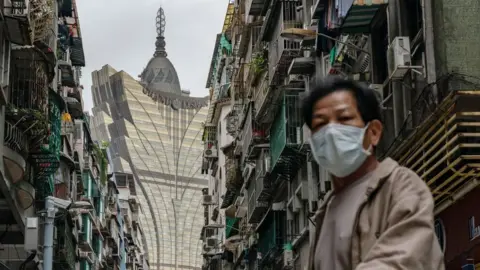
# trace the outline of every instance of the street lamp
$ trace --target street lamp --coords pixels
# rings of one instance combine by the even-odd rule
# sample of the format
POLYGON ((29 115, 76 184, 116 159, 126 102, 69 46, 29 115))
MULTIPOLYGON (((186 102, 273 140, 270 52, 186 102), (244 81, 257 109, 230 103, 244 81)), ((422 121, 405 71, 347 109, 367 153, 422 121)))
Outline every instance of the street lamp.
POLYGON ((53 270, 53 251, 54 229, 55 225, 54 224, 55 216, 59 209, 63 209, 68 210, 74 208, 78 208, 87 209, 91 210, 93 207, 90 202, 81 201, 75 202, 58 198, 52 196, 48 196, 45 201, 46 215, 44 230, 43 268, 43 270, 53 270))
POLYGON ((370 53, 362 48, 359 47, 353 44, 345 42, 322 33, 318 33, 317 31, 308 29, 296 28, 288 28, 290 29, 286 29, 281 32, 280 36, 286 39, 296 40, 300 40, 300 41, 309 39, 313 39, 319 36, 323 37, 336 42, 363 52, 369 55, 370 55, 370 53))

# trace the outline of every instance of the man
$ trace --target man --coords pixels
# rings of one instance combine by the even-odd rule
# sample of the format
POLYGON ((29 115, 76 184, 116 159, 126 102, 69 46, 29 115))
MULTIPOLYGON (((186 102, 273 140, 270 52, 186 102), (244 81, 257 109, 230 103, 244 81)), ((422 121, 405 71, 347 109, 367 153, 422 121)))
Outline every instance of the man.
POLYGON ((303 103, 303 111, 305 122, 312 131, 311 144, 312 153, 317 163, 332 175, 333 189, 315 215, 316 237, 310 251, 310 263, 309 270, 373 270, 445 270, 442 252, 434 231, 434 202, 428 187, 415 173, 388 158, 379 163, 374 153, 382 135, 383 128, 379 103, 374 91, 355 82, 338 78, 329 78, 309 92, 303 103))

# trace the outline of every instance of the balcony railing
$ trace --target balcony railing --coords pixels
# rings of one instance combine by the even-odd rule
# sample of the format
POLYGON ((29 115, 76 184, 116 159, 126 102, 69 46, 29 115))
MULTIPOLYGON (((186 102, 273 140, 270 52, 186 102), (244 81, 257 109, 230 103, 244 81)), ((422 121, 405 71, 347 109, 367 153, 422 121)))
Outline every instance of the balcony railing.
POLYGON ((267 212, 268 208, 268 202, 262 201, 257 201, 258 194, 254 186, 251 191, 249 191, 248 204, 248 223, 253 224, 259 223, 261 220, 264 214, 267 212))
POLYGON ((263 264, 268 262, 272 259, 279 253, 283 252, 283 245, 286 240, 286 211, 273 211, 268 214, 265 221, 262 223, 262 227, 258 229, 259 235, 257 250, 262 254, 262 261, 259 263, 263 264))
POLYGON ((293 1, 284 1, 282 4, 282 12, 280 16, 280 24, 275 32, 276 38, 275 42, 270 42, 268 51, 269 55, 268 64, 269 62, 269 79, 271 85, 278 85, 282 84, 285 77, 286 77, 289 65, 293 59, 300 56, 300 42, 298 41, 286 39, 280 36, 280 34, 283 30, 293 28, 303 28, 303 22, 300 18, 301 16, 297 9, 301 2, 293 1))
POLYGON ((288 178, 285 180, 289 180, 295 175, 302 164, 307 153, 303 151, 304 141, 303 120, 299 102, 300 100, 298 92, 288 92, 284 94, 281 107, 274 121, 270 130, 270 146, 272 173, 273 178, 288 178))
POLYGON ((8 122, 5 122, 4 145, 24 156, 28 155, 29 149, 29 142, 28 138, 25 134, 24 132, 8 122))
POLYGON ((61 220, 56 221, 57 234, 56 238, 55 249, 56 258, 55 261, 55 265, 60 269, 72 270, 75 269, 76 255, 75 248, 75 244, 73 239, 72 228, 68 224, 66 218, 61 220))
POLYGON ((45 64, 38 59, 35 59, 34 52, 29 52, 18 50, 12 50, 12 58, 16 60, 11 63, 9 103, 15 107, 27 110, 31 110, 46 114, 48 106, 49 84, 49 79, 45 64), (27 57, 28 54, 30 58, 27 57))

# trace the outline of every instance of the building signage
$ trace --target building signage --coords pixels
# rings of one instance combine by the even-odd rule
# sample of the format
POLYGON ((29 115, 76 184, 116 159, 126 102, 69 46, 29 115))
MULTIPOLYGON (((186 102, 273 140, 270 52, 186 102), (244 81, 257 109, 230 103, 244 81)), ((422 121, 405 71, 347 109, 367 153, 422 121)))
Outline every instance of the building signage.
POLYGON ((470 239, 471 241, 479 237, 480 235, 480 226, 477 226, 475 222, 475 218, 473 215, 469 220, 469 231, 470 239))

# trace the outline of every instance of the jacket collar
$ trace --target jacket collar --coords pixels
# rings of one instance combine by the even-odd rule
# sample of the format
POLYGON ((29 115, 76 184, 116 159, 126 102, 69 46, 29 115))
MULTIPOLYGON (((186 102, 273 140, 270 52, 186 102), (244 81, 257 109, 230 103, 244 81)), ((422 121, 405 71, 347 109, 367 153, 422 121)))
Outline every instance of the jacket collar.
MULTIPOLYGON (((379 163, 378 167, 374 170, 372 175, 369 180, 367 189, 365 194, 367 198, 379 188, 393 171, 393 170, 399 166, 397 162, 390 158, 386 158, 386 159, 379 163)), ((325 212, 328 204, 333 196, 333 191, 331 191, 326 194, 324 199, 322 203, 315 214, 314 219, 315 220, 325 212)))

